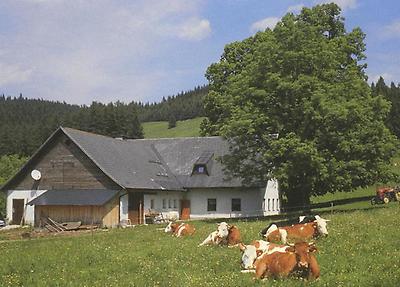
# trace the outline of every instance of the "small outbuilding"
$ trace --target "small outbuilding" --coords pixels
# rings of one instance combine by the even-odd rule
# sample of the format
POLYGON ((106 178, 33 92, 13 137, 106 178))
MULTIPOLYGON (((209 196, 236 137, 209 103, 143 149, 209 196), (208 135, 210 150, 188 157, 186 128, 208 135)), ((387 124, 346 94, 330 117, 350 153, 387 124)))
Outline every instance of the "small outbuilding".
POLYGON ((277 182, 272 180, 261 186, 243 186, 242 179, 228 176, 218 158, 229 152, 228 144, 220 137, 169 138, 163 139, 117 139, 69 128, 60 127, 46 141, 20 170, 2 188, 7 197, 7 219, 9 223, 19 224, 23 222, 37 226, 41 225, 41 219, 49 217, 58 222, 80 221, 84 224, 96 224, 109 227, 117 226, 121 221, 129 221, 133 224, 144 224, 148 214, 159 214, 166 218, 185 219, 208 218, 247 217, 278 214, 280 209, 280 199, 277 182))

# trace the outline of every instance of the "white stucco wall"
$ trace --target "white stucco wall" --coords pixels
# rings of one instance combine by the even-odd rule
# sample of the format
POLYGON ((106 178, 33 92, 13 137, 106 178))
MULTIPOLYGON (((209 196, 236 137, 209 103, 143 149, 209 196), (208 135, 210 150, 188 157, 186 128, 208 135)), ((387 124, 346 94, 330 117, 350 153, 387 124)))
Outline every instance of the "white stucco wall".
POLYGON ((150 210, 162 213, 164 218, 169 219, 179 219, 179 215, 181 206, 181 199, 183 199, 184 193, 182 192, 176 192, 162 191, 152 194, 144 194, 144 211, 147 212, 150 210), (151 205, 152 199, 154 205, 152 209, 151 205))
POLYGON ((24 199, 25 208, 24 217, 25 224, 28 224, 33 225, 34 223, 34 206, 26 205, 28 202, 47 191, 45 190, 9 190, 7 193, 7 197, 6 201, 7 205, 6 209, 7 217, 7 222, 11 222, 13 220, 12 216, 13 212, 13 207, 12 205, 13 199, 24 199))
POLYGON ((264 201, 263 205, 264 215, 274 215, 279 214, 280 210, 281 203, 280 202, 280 198, 278 182, 275 180, 269 180, 267 184, 266 189, 265 187, 264 201))
MULTIPOLYGON (((151 194, 144 194, 144 209, 145 213, 150 210, 158 212, 162 212, 163 216, 170 219, 179 218, 181 200, 184 199, 190 200, 191 209, 190 214, 191 219, 212 218, 226 218, 245 217, 275 215, 280 213, 280 199, 277 180, 270 180, 265 188, 224 188, 192 189, 186 192, 174 192, 162 191, 151 194), (241 211, 232 211, 232 198, 241 198, 241 211), (215 198, 217 203, 217 211, 207 211, 208 199, 215 198), (151 206, 152 199, 154 206, 151 206)), ((126 203, 126 219, 127 217, 127 198, 125 197, 126 203)), ((125 216, 121 214, 121 219, 125 216)), ((122 208, 122 200, 121 202, 121 210, 122 208)))
POLYGON ((247 217, 263 215, 262 205, 264 192, 260 189, 196 189, 188 191, 187 197, 191 202, 191 218, 195 219, 198 218, 219 218, 242 217, 247 217), (241 198, 241 211, 232 211, 232 198, 241 198), (213 198, 216 198, 216 211, 207 211, 208 200, 213 198))

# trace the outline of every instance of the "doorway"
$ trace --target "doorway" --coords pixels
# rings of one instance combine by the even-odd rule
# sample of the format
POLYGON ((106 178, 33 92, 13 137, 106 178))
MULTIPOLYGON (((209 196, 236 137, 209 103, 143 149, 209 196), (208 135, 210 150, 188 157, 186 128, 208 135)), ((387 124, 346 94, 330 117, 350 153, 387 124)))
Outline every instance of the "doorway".
POLYGON ((190 200, 188 200, 184 199, 186 200, 181 200, 181 206, 180 219, 182 220, 186 220, 190 219, 190 200))
POLYGON ((22 223, 23 223, 22 220, 24 212, 24 199, 13 199, 12 204, 12 224, 19 225, 22 223))
POLYGON ((143 224, 144 222, 144 205, 144 195, 143 193, 135 192, 132 192, 128 193, 128 217, 130 220, 132 225, 133 224, 143 224))

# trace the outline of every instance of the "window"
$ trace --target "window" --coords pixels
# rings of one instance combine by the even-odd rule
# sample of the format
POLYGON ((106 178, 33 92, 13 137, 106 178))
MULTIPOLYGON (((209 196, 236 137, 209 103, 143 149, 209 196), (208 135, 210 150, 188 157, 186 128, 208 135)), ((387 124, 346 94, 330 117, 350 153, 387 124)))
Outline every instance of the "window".
POLYGON ((150 202, 150 209, 154 209, 154 199, 151 199, 150 202))
POLYGON ((172 201, 170 198, 168 201, 168 208, 172 208, 172 201))
POLYGON ((175 198, 173 201, 173 208, 175 208, 176 210, 177 206, 177 201, 175 198))
POLYGON ((217 204, 216 202, 216 198, 210 198, 208 199, 207 200, 207 211, 216 211, 217 204))
POLYGON ((268 199, 268 211, 270 211, 270 199, 268 199))
POLYGON ((241 211, 241 199, 239 198, 232 198, 231 206, 231 210, 234 211, 241 211))
POLYGON ((275 208, 275 199, 272 199, 272 209, 274 212, 275 208))
POLYGON ((192 174, 208 174, 207 171, 206 166, 204 165, 198 165, 198 164, 194 166, 192 174))
POLYGON ((276 208, 278 212, 279 210, 279 199, 276 199, 276 208))
POLYGON ((165 197, 162 201, 162 208, 164 209, 168 208, 166 206, 166 200, 165 197))

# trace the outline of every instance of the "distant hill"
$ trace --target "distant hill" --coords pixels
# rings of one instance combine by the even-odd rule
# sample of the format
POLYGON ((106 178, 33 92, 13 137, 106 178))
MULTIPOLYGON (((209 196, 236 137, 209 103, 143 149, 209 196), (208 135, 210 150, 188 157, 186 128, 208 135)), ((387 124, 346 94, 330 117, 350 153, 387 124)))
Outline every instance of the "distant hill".
POLYGON ((204 117, 197 118, 180 121, 177 121, 177 124, 175 128, 168 129, 168 121, 154 122, 147 122, 142 124, 145 138, 160 138, 183 137, 196 137, 200 136, 200 125, 204 117))

